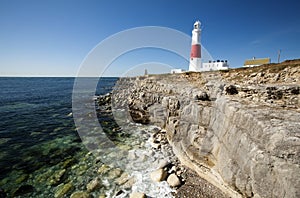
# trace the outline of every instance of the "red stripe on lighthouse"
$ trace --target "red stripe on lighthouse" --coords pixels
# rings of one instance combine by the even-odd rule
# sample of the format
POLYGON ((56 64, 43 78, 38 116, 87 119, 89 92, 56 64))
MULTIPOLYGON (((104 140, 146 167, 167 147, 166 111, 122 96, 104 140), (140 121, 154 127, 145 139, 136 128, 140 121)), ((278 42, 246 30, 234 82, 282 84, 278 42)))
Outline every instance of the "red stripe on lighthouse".
POLYGON ((192 58, 201 58, 201 48, 200 44, 194 44, 196 45, 192 45, 191 51, 191 55, 189 56, 192 58))

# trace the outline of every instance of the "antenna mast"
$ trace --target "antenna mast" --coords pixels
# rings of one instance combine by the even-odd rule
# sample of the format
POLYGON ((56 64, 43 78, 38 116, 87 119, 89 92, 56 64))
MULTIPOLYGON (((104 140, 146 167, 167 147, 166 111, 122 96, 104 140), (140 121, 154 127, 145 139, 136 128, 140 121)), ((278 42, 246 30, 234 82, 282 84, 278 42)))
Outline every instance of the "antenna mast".
POLYGON ((280 62, 281 48, 280 50, 279 48, 278 55, 278 63, 280 63, 280 62))

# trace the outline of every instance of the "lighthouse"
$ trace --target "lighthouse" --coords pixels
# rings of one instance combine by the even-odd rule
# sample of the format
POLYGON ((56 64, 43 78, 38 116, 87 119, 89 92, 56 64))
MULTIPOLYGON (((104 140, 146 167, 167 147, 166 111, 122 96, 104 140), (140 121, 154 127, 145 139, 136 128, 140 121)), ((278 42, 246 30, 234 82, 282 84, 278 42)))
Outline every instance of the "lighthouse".
POLYGON ((201 42, 200 44, 201 36, 201 27, 200 29, 201 24, 199 20, 194 23, 194 27, 192 33, 192 37, 191 50, 189 67, 189 71, 201 71, 202 67, 201 52, 201 42))

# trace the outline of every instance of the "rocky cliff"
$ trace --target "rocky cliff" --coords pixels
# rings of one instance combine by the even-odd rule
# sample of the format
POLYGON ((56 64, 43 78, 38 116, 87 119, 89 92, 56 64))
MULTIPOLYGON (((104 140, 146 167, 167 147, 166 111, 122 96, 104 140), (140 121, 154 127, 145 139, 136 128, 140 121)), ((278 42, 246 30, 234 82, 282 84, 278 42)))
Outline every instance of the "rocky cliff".
POLYGON ((113 94, 113 108, 127 108, 128 114, 133 121, 145 124, 152 123, 166 129, 168 139, 175 153, 182 163, 194 170, 203 178, 220 189, 230 197, 300 197, 300 153, 300 94, 300 60, 288 61, 281 64, 274 64, 251 68, 211 72, 157 75, 133 78, 125 78, 120 80, 116 89, 113 94))

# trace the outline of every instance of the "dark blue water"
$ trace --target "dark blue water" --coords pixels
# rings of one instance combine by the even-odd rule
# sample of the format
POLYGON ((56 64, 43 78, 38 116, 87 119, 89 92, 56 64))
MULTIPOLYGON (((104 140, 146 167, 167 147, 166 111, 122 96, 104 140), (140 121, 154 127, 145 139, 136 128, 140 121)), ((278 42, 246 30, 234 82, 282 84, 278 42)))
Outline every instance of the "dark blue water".
MULTIPOLYGON (((7 177, 11 177, 12 171, 17 171, 19 175, 23 174, 28 175, 42 167, 44 168, 48 166, 54 165, 67 158, 84 149, 80 139, 76 131, 72 116, 70 114, 72 111, 72 94, 74 78, 22 78, 2 77, 0 80, 0 172, 0 180, 6 178, 5 182, 0 183, 5 186, 7 182, 7 177)), ((104 94, 110 91, 118 78, 102 78, 98 84, 96 95, 104 94)), ((25 178, 22 182, 26 182, 25 178)))

